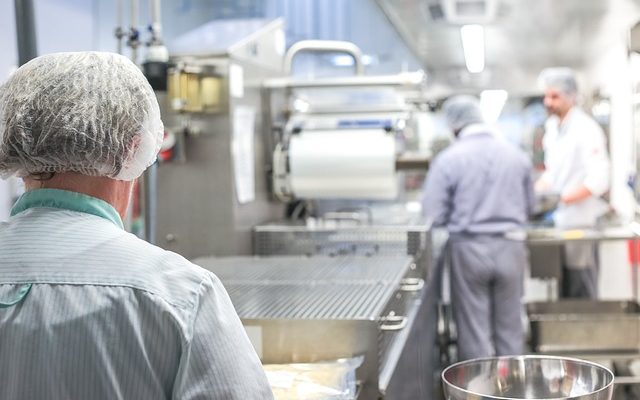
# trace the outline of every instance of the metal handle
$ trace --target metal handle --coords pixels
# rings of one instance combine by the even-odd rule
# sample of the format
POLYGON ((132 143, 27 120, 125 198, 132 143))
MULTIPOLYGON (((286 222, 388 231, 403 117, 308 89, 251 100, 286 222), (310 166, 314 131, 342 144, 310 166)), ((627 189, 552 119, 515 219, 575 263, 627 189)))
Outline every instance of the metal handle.
POLYGON ((614 385, 635 385, 640 384, 640 377, 630 376, 615 376, 614 385))
POLYGON ((359 225, 363 224, 363 219, 360 214, 356 212, 338 211, 331 211, 323 214, 322 219, 329 221, 334 221, 338 222, 343 221, 353 221, 359 225))
POLYGON ((416 292, 421 290, 424 286, 424 279, 418 278, 406 278, 401 281, 401 283, 400 290, 408 292, 416 292))
POLYGON ((343 41, 315 40, 305 40, 294 43, 287 51, 284 60, 284 70, 285 74, 290 75, 292 63, 296 54, 302 51, 327 52, 341 52, 346 53, 352 56, 354 60, 355 72, 356 75, 363 75, 362 53, 359 47, 352 43, 343 41))
POLYGON ((390 314, 380 319, 381 322, 393 322, 390 324, 384 324, 380 325, 380 330, 385 331, 398 331, 403 329, 407 326, 408 321, 406 316, 399 316, 390 314))

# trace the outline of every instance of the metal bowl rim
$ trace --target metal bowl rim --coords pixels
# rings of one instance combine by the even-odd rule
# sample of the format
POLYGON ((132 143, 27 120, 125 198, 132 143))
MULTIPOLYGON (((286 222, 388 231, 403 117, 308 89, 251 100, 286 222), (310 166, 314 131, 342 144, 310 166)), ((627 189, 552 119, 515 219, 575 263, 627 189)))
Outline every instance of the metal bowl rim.
MULTIPOLYGON (((584 364, 604 370, 609 375, 610 379, 608 384, 597 390, 589 393, 590 396, 607 390, 614 384, 615 376, 609 369, 599 364, 585 360, 576 358, 559 356, 535 355, 521 355, 519 356, 510 356, 488 357, 477 358, 458 362, 451 365, 444 369, 441 375, 442 381, 447 385, 463 393, 474 396, 487 397, 497 400, 526 400, 528 399, 518 398, 494 396, 475 392, 461 388, 448 381, 445 377, 446 372, 451 369, 476 362, 491 361, 527 359, 542 359, 568 361, 574 362, 580 364, 584 364)), ((559 397, 553 398, 537 399, 540 400, 566 400, 568 397, 559 397)))

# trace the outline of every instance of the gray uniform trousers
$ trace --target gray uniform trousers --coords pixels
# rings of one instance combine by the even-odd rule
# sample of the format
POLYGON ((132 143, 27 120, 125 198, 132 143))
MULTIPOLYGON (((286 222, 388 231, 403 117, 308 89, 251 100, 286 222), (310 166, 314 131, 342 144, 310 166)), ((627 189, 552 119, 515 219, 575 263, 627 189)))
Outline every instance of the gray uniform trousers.
POLYGON ((482 357, 519 354, 523 351, 524 335, 521 317, 524 273, 528 260, 527 251, 524 243, 508 240, 500 236, 451 234, 448 245, 450 253, 451 275, 451 295, 454 319, 456 323, 459 360, 482 357))

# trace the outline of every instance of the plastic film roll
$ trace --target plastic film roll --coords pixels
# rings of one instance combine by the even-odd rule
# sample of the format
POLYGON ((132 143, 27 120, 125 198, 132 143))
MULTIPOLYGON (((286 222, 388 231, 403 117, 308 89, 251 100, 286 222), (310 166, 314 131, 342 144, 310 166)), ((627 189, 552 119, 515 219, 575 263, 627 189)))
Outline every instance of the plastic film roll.
POLYGON ((320 131, 304 132, 291 138, 289 149, 290 179, 292 189, 296 197, 318 199, 394 199, 397 194, 397 181, 395 175, 395 142, 394 137, 383 130, 355 130, 333 131, 320 131))

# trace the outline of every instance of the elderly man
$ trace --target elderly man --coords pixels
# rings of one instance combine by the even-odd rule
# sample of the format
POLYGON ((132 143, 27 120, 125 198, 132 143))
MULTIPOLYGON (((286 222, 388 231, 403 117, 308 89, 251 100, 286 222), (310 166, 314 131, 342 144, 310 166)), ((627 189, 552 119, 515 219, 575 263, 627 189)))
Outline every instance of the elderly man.
MULTIPOLYGON (((554 215, 555 225, 560 228, 594 227, 598 218, 607 211, 608 205, 599 197, 609 190, 609 163, 604 133, 597 123, 576 105, 577 85, 574 74, 569 68, 551 68, 543 71, 539 77, 544 89, 544 104, 550 116, 546 123, 543 144, 545 155, 545 172, 536 183, 536 190, 543 192, 555 192, 561 194, 560 203, 554 215)), ((597 298, 597 256, 595 243, 567 243, 564 247, 563 272, 561 290, 561 297, 597 298)))
POLYGON ((531 176, 531 164, 524 154, 507 142, 496 137, 491 128, 484 124, 478 100, 470 96, 459 96, 449 99, 443 106, 444 116, 457 138, 456 142, 436 157, 428 173, 423 195, 423 208, 427 217, 431 218, 435 226, 445 226, 449 232, 448 251, 451 267, 451 293, 454 318, 457 326, 459 360, 497 355, 521 354, 524 340, 521 318, 521 302, 524 274, 528 259, 525 243, 507 240, 504 233, 522 228, 532 210, 534 200, 531 176))
POLYGON ((89 52, 50 54, 33 60, 18 69, 0 89, 0 172, 5 176, 17 175, 23 178, 27 191, 13 207, 10 221, 0 224, 0 399, 269 399, 273 396, 258 358, 220 281, 211 273, 175 254, 161 249, 139 239, 123 230, 122 219, 129 203, 134 182, 156 158, 163 136, 163 125, 153 91, 138 68, 126 58, 115 54, 89 52))

